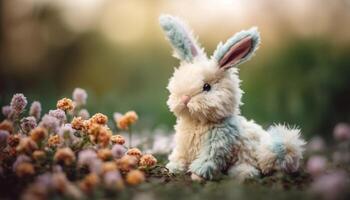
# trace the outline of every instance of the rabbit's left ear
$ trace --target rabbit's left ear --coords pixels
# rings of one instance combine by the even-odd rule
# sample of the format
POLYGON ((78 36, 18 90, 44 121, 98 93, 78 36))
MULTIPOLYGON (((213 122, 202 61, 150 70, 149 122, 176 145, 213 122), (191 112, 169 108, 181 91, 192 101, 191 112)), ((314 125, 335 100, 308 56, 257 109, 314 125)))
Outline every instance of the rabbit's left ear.
POLYGON ((172 46, 174 50, 174 56, 178 58, 182 61, 184 61, 188 63, 193 62, 194 59, 199 58, 207 58, 203 50, 198 43, 196 39, 193 35, 191 30, 187 26, 185 23, 178 18, 170 15, 160 15, 159 20, 160 24, 172 46))
POLYGON ((252 29, 242 31, 236 34, 227 40, 225 44, 220 43, 214 53, 212 58, 217 61, 218 64, 221 69, 227 69, 240 64, 248 60, 253 56, 259 45, 260 41, 260 36, 258 31, 256 27, 250 28, 252 29))

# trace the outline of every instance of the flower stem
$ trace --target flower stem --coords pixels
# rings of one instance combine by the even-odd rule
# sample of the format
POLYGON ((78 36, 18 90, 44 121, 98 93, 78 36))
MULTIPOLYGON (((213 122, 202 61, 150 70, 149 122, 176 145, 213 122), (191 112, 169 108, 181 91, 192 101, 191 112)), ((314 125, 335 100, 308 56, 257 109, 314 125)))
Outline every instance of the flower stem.
POLYGON ((129 148, 133 147, 132 146, 132 130, 130 125, 129 129, 129 133, 128 131, 129 137, 129 148))
POLYGON ((78 150, 82 149, 89 141, 89 140, 88 136, 84 135, 83 134, 83 139, 80 144, 78 148, 78 150))
POLYGON ((20 119, 19 118, 15 120, 15 125, 16 131, 20 131, 22 134, 26 134, 26 132, 22 129, 20 119))

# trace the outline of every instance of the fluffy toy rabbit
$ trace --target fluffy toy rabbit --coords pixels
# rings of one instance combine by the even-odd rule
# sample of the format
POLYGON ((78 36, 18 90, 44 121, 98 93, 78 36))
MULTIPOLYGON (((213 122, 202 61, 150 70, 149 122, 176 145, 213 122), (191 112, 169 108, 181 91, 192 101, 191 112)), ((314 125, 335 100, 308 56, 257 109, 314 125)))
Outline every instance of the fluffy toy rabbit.
POLYGON ((238 66, 252 57, 259 46, 260 38, 257 28, 241 31, 230 38, 224 44, 220 43, 212 56, 208 58, 184 22, 175 17, 163 14, 160 18, 160 23, 174 50, 174 54, 180 61, 180 66, 176 68, 167 88, 170 93, 167 103, 170 109, 177 117, 175 140, 176 145, 169 157, 170 162, 166 166, 172 173, 185 172, 190 172, 193 180, 210 180, 219 178, 221 173, 226 173, 240 181, 276 170, 282 170, 286 172, 292 172, 298 169, 305 143, 300 137, 300 130, 287 128, 283 125, 277 125, 270 127, 267 131, 253 121, 249 121, 240 114, 241 97, 243 92, 240 88, 240 80, 238 76, 238 66))

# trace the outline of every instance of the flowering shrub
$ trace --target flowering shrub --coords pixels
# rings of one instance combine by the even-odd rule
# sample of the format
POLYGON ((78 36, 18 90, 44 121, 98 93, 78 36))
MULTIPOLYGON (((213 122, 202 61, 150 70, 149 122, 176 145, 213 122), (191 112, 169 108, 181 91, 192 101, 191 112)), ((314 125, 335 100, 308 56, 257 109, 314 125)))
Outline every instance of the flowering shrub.
POLYGON ((340 123, 335 126, 333 134, 334 140, 331 145, 318 135, 311 139, 308 143, 306 156, 299 172, 288 174, 275 173, 245 182, 249 186, 238 185, 235 181, 228 177, 222 182, 199 185, 191 181, 188 174, 176 175, 169 174, 164 165, 166 161, 165 157, 175 145, 172 137, 164 134, 164 130, 157 129, 152 131, 153 141, 149 133, 142 137, 139 133, 134 135, 132 145, 132 126, 138 121, 138 115, 133 110, 122 114, 116 112, 113 116, 113 121, 118 131, 128 132, 128 139, 108 126, 109 117, 101 113, 91 115, 85 107, 87 98, 85 90, 78 88, 74 90, 72 99, 64 98, 58 101, 55 108, 42 115, 41 102, 35 101, 28 106, 28 99, 22 94, 15 94, 9 105, 2 106, 2 113, 5 118, 0 124, 0 196, 7 193, 6 198, 39 199, 49 199, 53 198, 74 199, 104 198, 111 194, 123 197, 133 196, 142 200, 145 194, 147 199, 168 198, 168 193, 180 198, 194 197, 192 199, 211 197, 215 199, 221 197, 231 197, 241 195, 236 198, 261 199, 262 194, 267 198, 274 198, 279 195, 273 189, 271 193, 266 193, 266 188, 281 188, 284 196, 294 199, 318 197, 322 199, 342 199, 349 195, 350 184, 349 180, 350 148, 350 125, 346 123, 340 123), (252 192, 246 188, 255 188, 252 192), (28 116, 25 112, 29 106, 28 116), (153 144, 146 144, 151 140, 153 144), (164 184, 171 185, 165 188, 164 184))
MULTIPOLYGON (((22 94, 14 94, 10 104, 2 107, 2 112, 6 119, 0 123, 0 174, 5 180, 13 177, 23 183, 23 189, 21 197, 25 199, 47 199, 53 194, 58 194, 63 197, 67 198, 80 199, 92 193, 97 189, 115 190, 119 191, 128 186, 132 187, 144 183, 148 175, 157 164, 157 160, 152 154, 144 154, 137 148, 126 148, 124 136, 115 134, 108 126, 108 117, 101 113, 97 113, 90 117, 88 111, 84 108, 88 94, 82 88, 76 88, 73 93, 73 100, 64 97, 58 101, 55 109, 42 116, 40 102, 34 101, 31 105, 27 117, 25 110, 28 102, 26 97, 22 94)), ((133 110, 115 119, 116 126, 123 130, 130 130, 131 125, 137 122, 138 116, 133 110)))

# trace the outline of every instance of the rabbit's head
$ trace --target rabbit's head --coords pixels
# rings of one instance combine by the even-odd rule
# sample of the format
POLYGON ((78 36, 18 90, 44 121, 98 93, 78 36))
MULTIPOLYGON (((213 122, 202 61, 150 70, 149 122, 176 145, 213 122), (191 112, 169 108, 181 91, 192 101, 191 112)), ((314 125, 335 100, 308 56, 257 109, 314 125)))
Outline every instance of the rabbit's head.
POLYGON ((259 33, 255 27, 248 30, 239 32, 226 41, 224 44, 220 43, 211 58, 207 58, 204 50, 200 47, 192 33, 182 21, 175 17, 163 14, 160 18, 160 24, 164 31, 174 50, 174 56, 180 60, 180 66, 176 68, 170 80, 167 88, 170 93, 167 103, 171 111, 178 117, 183 117, 202 122, 217 122, 233 114, 239 114, 239 106, 241 102, 242 91, 239 86, 240 82, 237 66, 251 58, 258 47, 260 40, 259 33))

